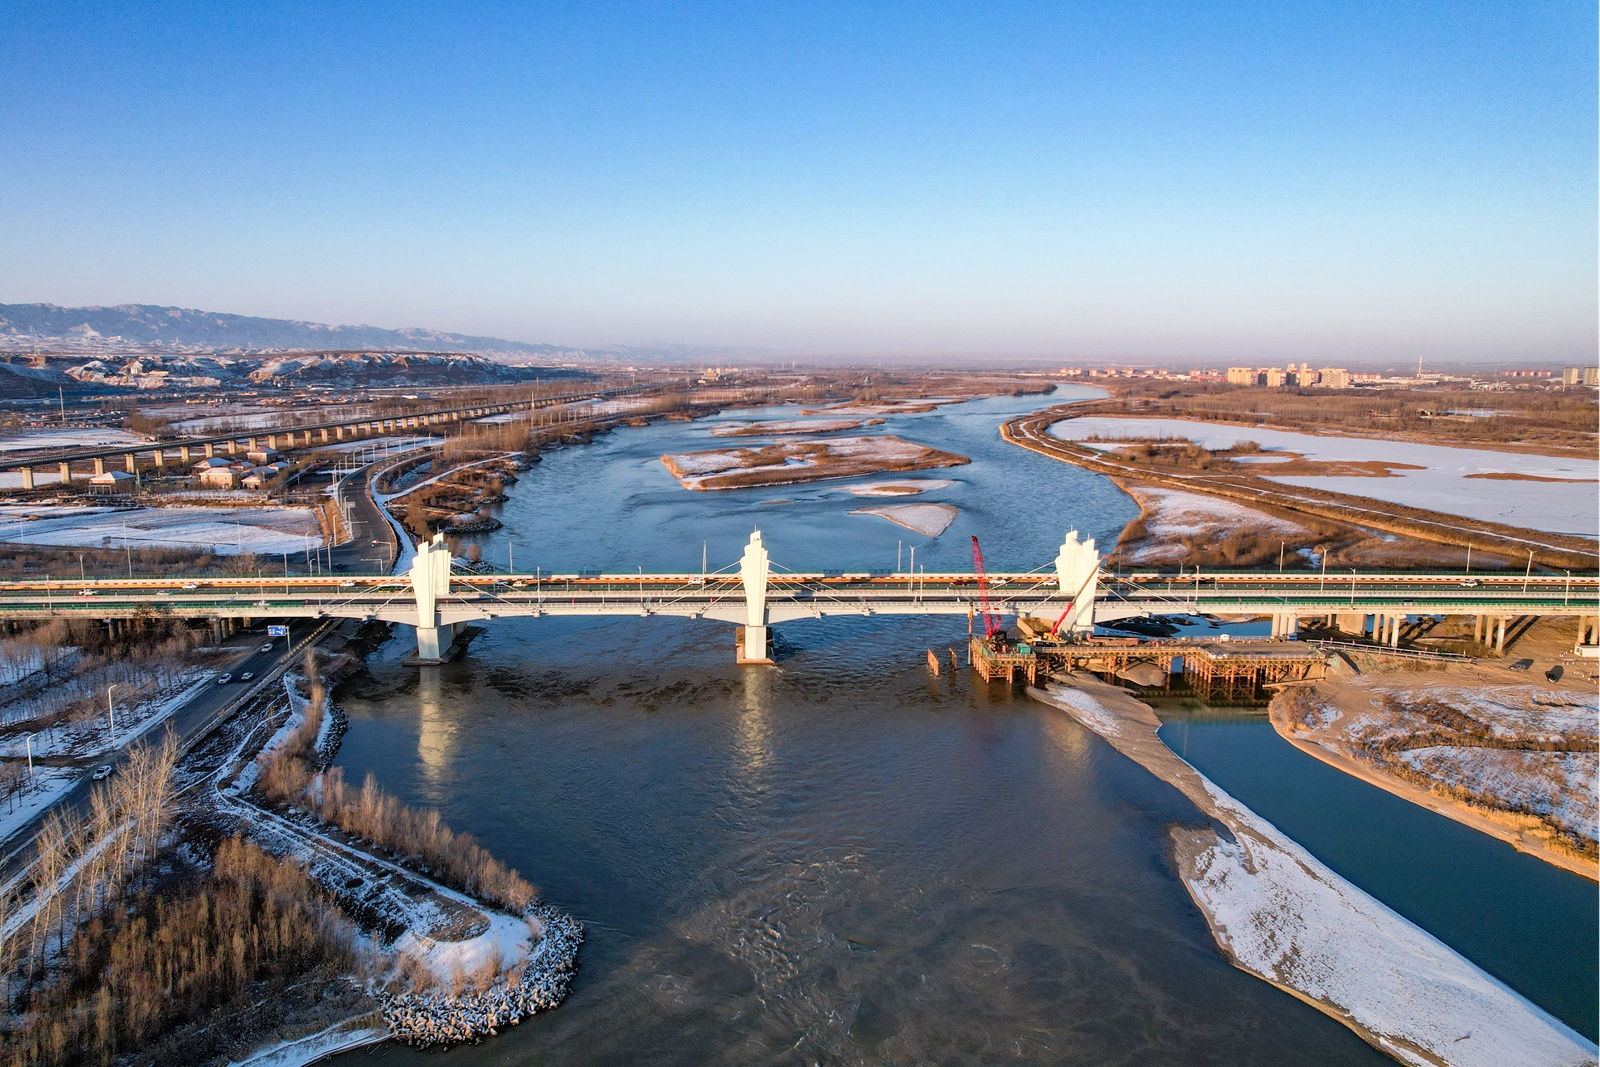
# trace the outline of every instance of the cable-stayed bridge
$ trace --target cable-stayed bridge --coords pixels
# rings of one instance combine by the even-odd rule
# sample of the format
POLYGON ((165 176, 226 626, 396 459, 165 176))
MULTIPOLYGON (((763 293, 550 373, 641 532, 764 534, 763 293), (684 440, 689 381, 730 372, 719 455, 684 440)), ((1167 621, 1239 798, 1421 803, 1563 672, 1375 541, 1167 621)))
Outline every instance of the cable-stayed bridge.
MULTIPOLYGON (((420 663, 444 659, 463 626, 506 618, 558 616, 667 616, 711 620, 738 625, 742 661, 765 661, 769 626, 802 619, 856 615, 971 615, 982 608, 978 573, 786 572, 773 564, 757 530, 736 564, 715 573, 475 574, 456 570, 441 537, 419 547, 407 575, 58 579, 0 582, 0 620, 72 617, 114 620, 157 616, 235 620, 330 618, 374 619, 416 627, 420 663)), ((1600 641, 1600 578, 1594 575, 1235 572, 1119 576, 1105 571, 1093 543, 1070 531, 1053 562, 1031 572, 1003 571, 986 575, 989 605, 996 614, 1058 620, 1061 634, 1087 634, 1096 623, 1159 615, 1271 616, 1274 636, 1291 637, 1303 618, 1327 619, 1352 632, 1371 630, 1376 640, 1395 644, 1405 618, 1422 615, 1475 615, 1480 638, 1501 645, 1509 622, 1522 616, 1578 616, 1583 646, 1600 641)))

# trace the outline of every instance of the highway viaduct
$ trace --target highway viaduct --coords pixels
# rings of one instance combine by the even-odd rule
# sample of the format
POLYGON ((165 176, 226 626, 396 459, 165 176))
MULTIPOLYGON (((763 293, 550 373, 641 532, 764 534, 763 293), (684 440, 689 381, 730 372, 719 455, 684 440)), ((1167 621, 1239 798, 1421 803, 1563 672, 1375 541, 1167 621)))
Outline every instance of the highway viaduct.
POLYGON ((160 470, 174 464, 184 469, 199 456, 210 459, 220 450, 230 455, 257 450, 262 445, 277 452, 413 430, 424 432, 435 427, 497 415, 590 400, 610 398, 660 388, 656 383, 490 404, 471 405, 424 412, 347 419, 290 427, 257 429, 244 432, 149 442, 138 445, 79 449, 42 455, 35 453, 0 454, 0 471, 20 471, 24 490, 35 489, 35 471, 55 467, 61 484, 71 483, 73 464, 92 463, 94 475, 105 474, 107 462, 120 462, 128 474, 137 473, 140 456, 151 456, 151 465, 160 470))
MULTIPOLYGON (((455 571, 441 536, 419 547, 408 574, 324 577, 63 579, 0 582, 0 620, 78 617, 111 620, 153 616, 262 620, 361 618, 415 626, 418 663, 440 662, 464 626, 506 618, 582 616, 648 617, 657 615, 720 621, 738 626, 741 662, 767 662, 768 627, 788 621, 844 615, 970 615, 983 609, 979 575, 971 573, 799 573, 775 570, 758 530, 735 565, 717 573, 543 574, 480 575, 455 571)), ((1315 617, 1394 646, 1407 617, 1434 615, 1474 616, 1480 641, 1502 649, 1510 621, 1527 616, 1579 617, 1579 646, 1586 655, 1600 655, 1600 579, 1593 575, 1342 574, 1204 572, 1174 576, 1115 576, 1104 571, 1093 542, 1071 531, 1051 565, 1031 572, 995 572, 985 577, 993 613, 1060 620, 1060 632, 1085 636, 1097 624, 1139 617, 1186 614, 1271 617, 1273 637, 1292 638, 1301 620, 1315 617)))

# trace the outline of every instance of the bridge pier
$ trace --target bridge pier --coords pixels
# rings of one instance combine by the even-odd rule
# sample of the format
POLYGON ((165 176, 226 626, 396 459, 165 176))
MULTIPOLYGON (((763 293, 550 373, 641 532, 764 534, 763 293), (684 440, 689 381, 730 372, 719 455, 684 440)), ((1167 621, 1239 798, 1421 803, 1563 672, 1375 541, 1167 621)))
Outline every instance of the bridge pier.
POLYGON ((70 462, 66 461, 61 461, 59 465, 60 480, 63 486, 70 487, 71 475, 70 462))
POLYGON ((35 488, 33 467, 25 466, 21 468, 21 472, 24 490, 31 490, 35 488))
POLYGON ((444 658, 454 643, 462 624, 454 623, 435 626, 417 626, 417 646, 416 663, 423 665, 437 664, 444 662, 444 658))
POLYGON ((105 474, 105 461, 103 457, 96 457, 93 459, 94 471, 97 476, 105 474))
POLYGON ((1291 614, 1275 614, 1272 618, 1272 626, 1271 637, 1276 638, 1291 638, 1297 636, 1298 624, 1298 616, 1291 614))
POLYGON ((130 452, 124 455, 125 467, 126 472, 130 474, 137 474, 135 454, 130 452))

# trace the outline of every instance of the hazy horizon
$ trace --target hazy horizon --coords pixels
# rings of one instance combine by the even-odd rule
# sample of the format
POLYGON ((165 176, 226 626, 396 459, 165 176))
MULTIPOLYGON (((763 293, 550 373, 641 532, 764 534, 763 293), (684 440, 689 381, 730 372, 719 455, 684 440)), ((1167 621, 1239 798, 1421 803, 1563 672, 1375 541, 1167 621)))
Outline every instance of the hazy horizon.
POLYGON ((4 301, 80 305, 157 304, 348 325, 414 327, 557 345, 749 349, 773 359, 1122 362, 1559 363, 1593 362, 1596 348, 1596 12, 1572 2, 1520 8, 1445 3, 1145 12, 1090 4, 745 8, 719 5, 445 10, 396 4, 380 13, 291 5, 256 11, 167 3, 82 17, 26 5, 0 12, 15 88, 0 104, 10 149, 0 167, 9 255, 0 266, 4 301))

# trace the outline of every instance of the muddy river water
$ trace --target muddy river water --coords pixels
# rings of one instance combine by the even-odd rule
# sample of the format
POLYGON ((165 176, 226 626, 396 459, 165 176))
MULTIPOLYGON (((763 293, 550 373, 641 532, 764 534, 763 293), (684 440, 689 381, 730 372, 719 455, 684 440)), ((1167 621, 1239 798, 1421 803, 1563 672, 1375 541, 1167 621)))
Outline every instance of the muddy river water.
MULTIPOLYGON (((401 666, 409 635, 402 632, 336 695, 352 719, 338 762, 356 779, 370 771, 403 799, 437 807, 587 924, 575 993, 562 1007, 483 1044, 450 1052, 456 1064, 975 1063, 1351 1064, 1391 1062, 1333 1020, 1227 964, 1172 869, 1165 826, 1198 817, 1182 797, 1057 712, 959 674, 929 678, 923 652, 964 640, 964 619, 858 619, 781 624, 777 668, 736 668, 731 626, 668 619, 496 621, 456 664, 422 670, 401 666)), ((1043 567, 1070 526, 1109 542, 1138 509, 1105 479, 1003 444, 996 431, 1003 418, 1054 402, 1037 397, 987 400, 891 419, 875 429, 972 456, 972 465, 911 476, 955 480, 917 500, 954 504, 962 513, 937 540, 849 510, 870 502, 830 484, 715 493, 684 491, 655 459, 664 452, 723 445, 704 422, 619 430, 584 448, 550 454, 516 486, 484 554, 524 569, 688 570, 729 564, 758 524, 777 564, 795 569, 890 569, 915 546, 918 567, 968 567, 975 532, 992 567, 1043 567)), ((1449 922, 1390 903, 1584 1032, 1594 1035, 1594 892, 1573 876, 1515 868, 1481 890, 1538 904, 1498 909, 1494 923, 1449 922), (1535 922, 1571 930, 1567 950, 1499 955, 1535 922)), ((1478 856, 1510 850, 1486 837, 1450 838, 1460 862, 1447 868, 1418 861, 1404 892, 1427 897, 1430 879, 1452 882, 1450 900, 1473 907, 1478 856)), ((1278 761, 1300 754, 1250 734, 1252 759, 1264 764, 1262 795, 1238 794, 1271 820, 1298 790, 1278 761)), ((421 1063, 424 1053, 386 1045, 343 1057, 344 1063, 421 1063)), ((1301 838, 1337 870, 1349 857, 1301 838)), ((1434 834, 1409 822, 1393 833, 1434 834)))

